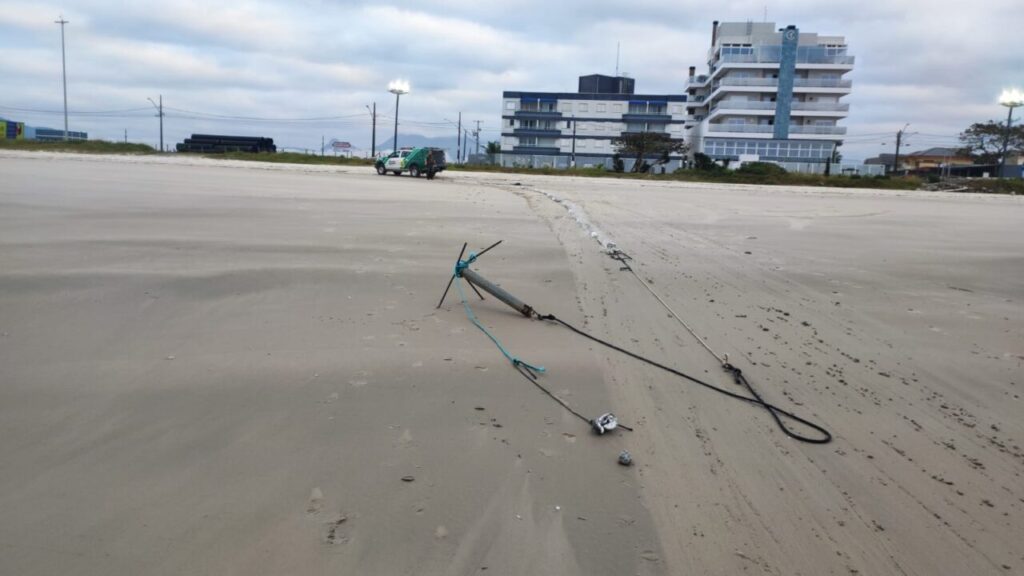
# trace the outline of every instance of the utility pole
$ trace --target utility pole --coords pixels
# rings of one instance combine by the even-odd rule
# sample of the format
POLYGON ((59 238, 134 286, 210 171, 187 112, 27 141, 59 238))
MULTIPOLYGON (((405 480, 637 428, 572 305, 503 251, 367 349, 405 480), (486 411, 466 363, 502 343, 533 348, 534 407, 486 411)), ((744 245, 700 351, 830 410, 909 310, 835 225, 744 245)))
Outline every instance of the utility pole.
POLYGON ((124 143, 126 144, 128 143, 127 130, 128 129, 124 129, 124 143))
POLYGON ((460 110, 458 117, 457 138, 457 149, 456 162, 458 163, 461 158, 462 142, 462 138, 461 117, 462 115, 460 110))
POLYGON ((371 110, 370 106, 366 106, 369 111, 370 111, 372 120, 371 150, 371 157, 376 157, 375 147, 376 131, 376 122, 377 118, 376 109, 376 103, 374 102, 371 110))
POLYGON ((322 136, 321 153, 321 157, 323 158, 325 154, 325 137, 323 134, 322 136))
POLYGON ((476 121, 477 126, 474 132, 475 141, 476 149, 476 153, 478 156, 480 152, 479 147, 479 142, 480 126, 481 120, 476 121))
POLYGON ((59 20, 53 22, 58 23, 61 27, 62 68, 63 102, 64 100, 64 140, 68 141, 68 123, 67 100, 66 77, 65 39, 64 28, 69 21, 65 20, 61 14, 59 20))
POLYGON ((158 97, 160 102, 154 102, 151 98, 147 98, 153 106, 157 109, 159 120, 160 146, 160 151, 164 152, 163 121, 164 114, 162 107, 162 94, 158 97))
POLYGON ((900 148, 902 143, 902 139, 906 131, 910 124, 906 124, 903 128, 897 132, 896 137, 896 142, 894 158, 892 168, 892 172, 895 173, 897 172, 899 164, 899 156, 900 148))

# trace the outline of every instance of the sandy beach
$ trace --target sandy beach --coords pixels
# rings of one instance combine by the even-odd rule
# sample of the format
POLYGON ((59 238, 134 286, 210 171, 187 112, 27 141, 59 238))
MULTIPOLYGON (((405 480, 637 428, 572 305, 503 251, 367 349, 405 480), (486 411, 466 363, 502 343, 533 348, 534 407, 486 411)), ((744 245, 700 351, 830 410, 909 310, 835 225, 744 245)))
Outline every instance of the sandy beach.
POLYGON ((1024 574, 1024 198, 1007 196, 746 186, 446 172, 434 180, 375 175, 370 168, 269 165, 171 157, 101 157, 3 152, 0 166, 0 574, 805 574, 1024 574), (835 440, 820 446, 785 437, 765 410, 717 394, 589 342, 550 322, 526 319, 493 299, 469 301, 482 323, 516 356, 547 368, 539 381, 583 415, 612 411, 632 429, 599 436, 523 378, 467 317, 454 291, 434 310, 463 241, 476 251, 503 239, 473 267, 543 313, 553 313, 610 342, 741 393, 711 355, 650 294, 652 288, 716 351, 727 355, 767 400, 828 428, 835 440), (629 255, 639 280, 606 254, 610 242, 629 255), (615 462, 622 449, 633 454, 632 468, 615 462))

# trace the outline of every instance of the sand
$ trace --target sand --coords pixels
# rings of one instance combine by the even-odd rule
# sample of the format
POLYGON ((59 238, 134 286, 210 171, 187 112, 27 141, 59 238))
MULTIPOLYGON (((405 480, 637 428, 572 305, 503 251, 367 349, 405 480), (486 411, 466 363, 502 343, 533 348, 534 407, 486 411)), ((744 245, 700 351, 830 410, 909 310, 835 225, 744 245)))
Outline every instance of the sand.
POLYGON ((365 168, 267 165, 167 159, 7 153, 0 162, 0 574, 1024 574, 1024 425, 1020 395, 1024 386, 1024 207, 1021 198, 930 193, 675 184, 447 172, 434 181, 377 175, 365 168), (660 361, 738 391, 714 360, 601 245, 613 242, 631 256, 635 271, 717 351, 728 354, 767 399, 826 426, 836 438, 830 445, 801 444, 781 434, 765 411, 709 392, 596 346, 551 324, 527 320, 492 299, 471 302, 475 312, 515 355, 548 368, 540 381, 585 415, 613 411, 634 429, 599 437, 521 377, 467 319, 454 292, 440 310, 434 309, 463 241, 475 249, 505 240, 474 267, 527 302, 660 361), (624 448, 636 459, 631 469, 615 463, 624 448))

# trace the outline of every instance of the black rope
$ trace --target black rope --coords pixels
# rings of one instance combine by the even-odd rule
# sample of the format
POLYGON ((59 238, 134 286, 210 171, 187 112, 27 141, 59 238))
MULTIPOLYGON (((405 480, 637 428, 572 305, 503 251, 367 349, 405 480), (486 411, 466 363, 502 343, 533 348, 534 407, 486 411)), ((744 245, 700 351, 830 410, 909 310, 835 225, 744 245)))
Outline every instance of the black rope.
MULTIPOLYGON (((593 426, 593 421, 572 408, 565 402, 542 385, 531 369, 523 363, 515 360, 513 364, 517 371, 525 378, 560 405, 567 411, 587 423, 588 425, 593 426)), ((632 432, 633 429, 623 424, 619 423, 617 427, 632 432)))
MULTIPOLYGON (((815 444, 825 444, 831 442, 832 436, 828 430, 803 418, 767 402, 759 395, 745 377, 740 369, 728 363, 724 364, 723 368, 732 375, 735 382, 743 386, 749 391, 753 398, 732 392, 704 381, 620 347, 582 331, 552 314, 544 315, 537 314, 537 319, 554 321, 582 336, 624 354, 732 398, 763 407, 771 414, 780 429, 788 436, 798 441, 815 444), (822 434, 822 438, 813 438, 796 433, 786 426, 780 415, 784 416, 811 428, 822 434)), ((564 406, 571 412, 575 413, 557 398, 542 388, 547 393, 564 406)), ((524 375, 540 387, 534 378, 524 375)))

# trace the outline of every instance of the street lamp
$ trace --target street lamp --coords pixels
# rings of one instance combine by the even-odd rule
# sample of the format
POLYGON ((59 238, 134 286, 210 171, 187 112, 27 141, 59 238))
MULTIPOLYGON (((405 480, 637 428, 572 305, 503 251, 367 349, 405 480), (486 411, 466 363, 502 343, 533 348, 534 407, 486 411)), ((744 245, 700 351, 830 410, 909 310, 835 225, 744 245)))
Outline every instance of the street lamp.
POLYGON ((401 94, 407 94, 410 90, 410 86, 408 82, 404 80, 397 79, 390 82, 388 88, 390 92, 396 95, 395 123, 393 140, 394 148, 394 152, 397 152, 397 136, 398 122, 399 102, 401 94))
POLYGON ((162 95, 159 95, 159 103, 154 101, 152 98, 147 97, 147 99, 154 107, 157 111, 157 116, 159 117, 159 121, 160 147, 160 152, 164 152, 163 123, 164 114, 162 107, 162 95))
POLYGON ((1008 114, 1000 163, 999 177, 1004 177, 1006 159, 1011 132, 1012 122, 1012 113, 1014 108, 1024 105, 1024 92, 1017 89, 1009 89, 1002 92, 999 98, 999 103, 1008 108, 1008 114))

